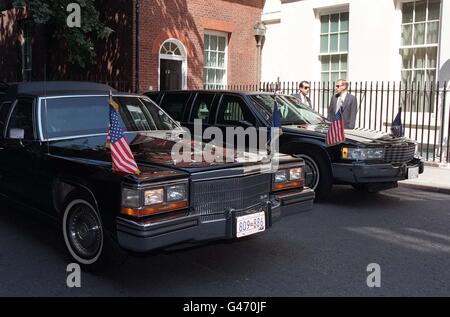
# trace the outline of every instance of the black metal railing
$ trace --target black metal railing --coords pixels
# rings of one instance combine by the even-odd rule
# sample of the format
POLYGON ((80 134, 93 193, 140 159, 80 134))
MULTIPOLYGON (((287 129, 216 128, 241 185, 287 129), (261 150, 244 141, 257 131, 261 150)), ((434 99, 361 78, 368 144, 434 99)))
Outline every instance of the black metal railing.
MULTIPOLYGON (((440 163, 450 163, 450 97, 448 83, 444 82, 433 83, 423 82, 404 83, 400 82, 384 82, 380 81, 372 82, 349 82, 349 91, 358 98, 358 111, 356 123, 356 127, 386 132, 390 132, 391 125, 401 106, 402 110, 402 120, 405 136, 416 141, 418 145, 418 152, 425 160, 440 163)), ((311 89, 310 95, 312 107, 323 116, 327 117, 329 101, 334 93, 335 84, 331 82, 310 82, 311 89)), ((263 82, 258 85, 229 85, 221 87, 221 89, 239 91, 260 91, 271 92, 278 91, 285 94, 293 94, 298 92, 299 82, 278 82, 263 82)))

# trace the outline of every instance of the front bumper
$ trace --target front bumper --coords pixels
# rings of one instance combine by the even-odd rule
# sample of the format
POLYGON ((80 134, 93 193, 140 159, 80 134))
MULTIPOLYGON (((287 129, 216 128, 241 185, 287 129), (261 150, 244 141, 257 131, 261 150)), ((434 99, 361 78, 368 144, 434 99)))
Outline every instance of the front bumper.
POLYGON ((285 216, 312 209, 314 197, 314 191, 308 188, 304 188, 301 192, 293 191, 273 196, 270 203, 245 210, 237 211, 238 210, 224 212, 223 218, 211 220, 206 220, 200 215, 188 215, 178 218, 154 223, 143 221, 137 221, 128 219, 118 216, 116 220, 117 228, 117 237, 119 245, 125 249, 136 252, 146 252, 151 250, 158 249, 183 243, 192 243, 223 239, 232 239, 236 237, 235 228, 235 221, 237 214, 239 216, 259 211, 264 211, 266 219, 266 228, 271 227, 273 223, 285 216))
POLYGON ((419 167, 419 174, 423 173, 424 167, 423 161, 419 159, 415 159, 407 163, 399 165, 385 164, 371 164, 358 162, 350 163, 333 163, 333 174, 335 182, 342 183, 356 184, 357 183, 370 183, 393 182, 407 179, 408 175, 408 168, 419 167))

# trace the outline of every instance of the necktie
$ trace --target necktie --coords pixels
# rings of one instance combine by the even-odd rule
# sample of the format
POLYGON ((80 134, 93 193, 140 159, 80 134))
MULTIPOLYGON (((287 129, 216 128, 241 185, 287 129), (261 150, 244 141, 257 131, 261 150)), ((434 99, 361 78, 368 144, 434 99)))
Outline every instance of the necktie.
POLYGON ((339 111, 342 106, 343 102, 343 100, 342 96, 339 96, 338 100, 337 101, 336 113, 339 111))

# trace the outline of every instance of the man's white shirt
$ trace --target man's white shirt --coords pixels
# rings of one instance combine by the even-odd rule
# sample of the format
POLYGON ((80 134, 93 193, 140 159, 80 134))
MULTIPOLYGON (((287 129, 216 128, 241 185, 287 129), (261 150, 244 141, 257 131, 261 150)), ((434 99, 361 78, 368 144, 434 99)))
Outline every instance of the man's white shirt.
POLYGON ((338 98, 337 103, 336 110, 335 114, 336 113, 339 111, 343 104, 347 95, 347 91, 343 91, 345 92, 342 92, 340 96, 338 98))

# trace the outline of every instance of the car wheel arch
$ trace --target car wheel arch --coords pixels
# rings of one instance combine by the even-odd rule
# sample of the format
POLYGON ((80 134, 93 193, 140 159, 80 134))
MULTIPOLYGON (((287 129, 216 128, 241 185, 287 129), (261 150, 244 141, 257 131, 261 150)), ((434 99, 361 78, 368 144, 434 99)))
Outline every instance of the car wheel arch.
POLYGON ((280 152, 292 155, 300 154, 298 149, 300 148, 303 149, 307 149, 315 152, 322 156, 329 164, 331 170, 332 162, 329 153, 319 145, 317 144, 310 143, 296 142, 292 142, 283 146, 283 150, 281 151, 280 152))
POLYGON ((55 181, 53 187, 53 202, 55 210, 61 215, 64 210, 64 205, 68 196, 75 192, 80 192, 88 196, 92 200, 93 206, 99 212, 99 205, 95 196, 94 192, 90 188, 92 187, 84 181, 71 178, 63 177, 58 177, 55 181))

